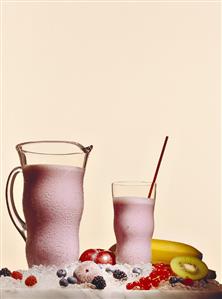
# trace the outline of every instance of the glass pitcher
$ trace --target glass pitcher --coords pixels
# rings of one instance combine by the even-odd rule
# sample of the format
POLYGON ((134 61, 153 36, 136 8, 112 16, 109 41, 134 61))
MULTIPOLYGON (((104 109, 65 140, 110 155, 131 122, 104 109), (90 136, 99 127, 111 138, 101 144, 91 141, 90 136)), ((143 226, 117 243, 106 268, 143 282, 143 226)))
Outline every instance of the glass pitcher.
POLYGON ((85 147, 78 143, 69 141, 36 141, 21 143, 15 147, 19 155, 21 166, 14 168, 9 175, 6 186, 6 201, 9 215, 16 228, 26 242, 26 256, 29 267, 36 265, 54 265, 59 266, 66 265, 78 260, 79 254, 79 227, 82 215, 84 203, 83 198, 83 180, 88 157, 93 145, 85 147), (21 171, 24 179, 23 196, 22 203, 25 221, 20 216, 17 211, 14 200, 13 191, 13 187, 16 177, 21 171))

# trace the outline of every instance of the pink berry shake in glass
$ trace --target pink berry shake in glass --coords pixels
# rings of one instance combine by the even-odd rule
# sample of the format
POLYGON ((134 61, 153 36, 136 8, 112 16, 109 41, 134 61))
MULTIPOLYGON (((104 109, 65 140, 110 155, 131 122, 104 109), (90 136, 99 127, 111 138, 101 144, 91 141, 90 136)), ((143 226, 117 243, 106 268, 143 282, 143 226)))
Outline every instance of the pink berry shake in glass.
POLYGON ((83 181, 84 169, 79 167, 56 165, 38 164, 40 165, 28 165, 23 168, 24 181, 23 202, 23 207, 27 228, 26 254, 29 267, 40 264, 47 265, 63 265, 72 263, 78 259, 79 255, 79 227, 83 209, 83 181))
POLYGON ((116 236, 117 242, 116 252, 117 258, 117 262, 122 263, 134 264, 149 263, 151 260, 151 241, 154 229, 154 219, 153 215, 154 209, 154 199, 149 199, 141 197, 121 197, 113 199, 114 205, 114 228, 116 236))

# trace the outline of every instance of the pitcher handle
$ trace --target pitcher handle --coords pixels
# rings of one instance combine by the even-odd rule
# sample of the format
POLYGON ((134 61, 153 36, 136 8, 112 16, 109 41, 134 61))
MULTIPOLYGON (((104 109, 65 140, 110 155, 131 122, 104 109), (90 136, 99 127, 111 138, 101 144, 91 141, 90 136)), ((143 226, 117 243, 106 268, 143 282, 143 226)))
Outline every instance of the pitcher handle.
POLYGON ((14 183, 17 175, 22 172, 22 168, 20 166, 14 168, 9 175, 7 180, 5 194, 6 198, 6 202, 9 215, 11 219, 11 220, 18 231, 21 235, 24 240, 25 242, 26 240, 26 233, 25 235, 26 228, 26 224, 21 218, 19 215, 15 205, 13 191, 14 183), (19 224, 16 223, 16 219, 17 221, 19 224), (20 223, 21 229, 19 226, 20 223))

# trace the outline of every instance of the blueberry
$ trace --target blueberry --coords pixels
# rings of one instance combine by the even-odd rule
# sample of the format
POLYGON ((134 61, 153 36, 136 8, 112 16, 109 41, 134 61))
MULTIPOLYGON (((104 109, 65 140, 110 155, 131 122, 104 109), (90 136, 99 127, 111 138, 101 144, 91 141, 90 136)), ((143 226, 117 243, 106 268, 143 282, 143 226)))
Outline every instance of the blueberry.
POLYGON ((67 278, 67 280, 69 284, 76 284, 77 282, 77 281, 76 277, 71 276, 67 278))
POLYGON ((67 287, 69 283, 67 279, 63 278, 62 279, 61 278, 59 282, 60 286, 67 287))
POLYGON ((132 272, 137 274, 140 275, 142 273, 142 269, 138 267, 134 267, 132 270, 132 272))
POLYGON ((65 269, 59 269, 56 274, 57 274, 57 275, 59 278, 64 277, 68 274, 67 273, 65 269))
POLYGON ((169 282, 169 283, 173 285, 181 281, 181 279, 177 277, 170 277, 169 282))
POLYGON ((112 274, 114 270, 109 267, 108 267, 104 270, 109 273, 112 272, 112 274))

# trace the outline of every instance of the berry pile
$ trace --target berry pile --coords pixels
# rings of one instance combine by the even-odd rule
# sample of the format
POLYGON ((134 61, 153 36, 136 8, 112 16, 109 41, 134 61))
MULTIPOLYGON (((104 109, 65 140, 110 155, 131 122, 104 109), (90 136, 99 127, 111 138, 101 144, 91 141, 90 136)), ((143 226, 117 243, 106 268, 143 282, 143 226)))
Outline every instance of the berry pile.
POLYGON ((160 264, 155 264, 154 267, 153 271, 151 272, 149 276, 145 277, 141 277, 138 281, 135 281, 126 285, 126 288, 129 290, 135 289, 140 290, 148 290, 152 288, 157 288, 162 281, 165 281, 169 279, 173 274, 172 270, 171 270, 170 266, 162 263, 158 263, 160 264))
MULTIPOLYGON (((5 276, 5 277, 7 276, 12 278, 13 279, 22 281, 23 279, 23 275, 22 273, 18 271, 14 271, 12 272, 7 268, 2 268, 0 271, 0 276, 5 276)), ((25 280, 25 282, 24 280, 26 286, 30 287, 34 286, 37 282, 37 278, 33 275, 28 276, 25 280)))
POLYGON ((169 283, 172 285, 170 286, 174 286, 178 283, 181 283, 187 286, 191 286, 189 287, 193 286, 194 282, 192 279, 188 278, 183 279, 183 278, 172 276, 171 278, 170 276, 169 283))
POLYGON ((60 278, 59 283, 61 287, 66 287, 70 284, 76 284, 77 282, 77 281, 76 277, 72 276, 70 276, 66 278, 67 274, 67 271, 64 269, 59 269, 56 273, 57 277, 60 278))

